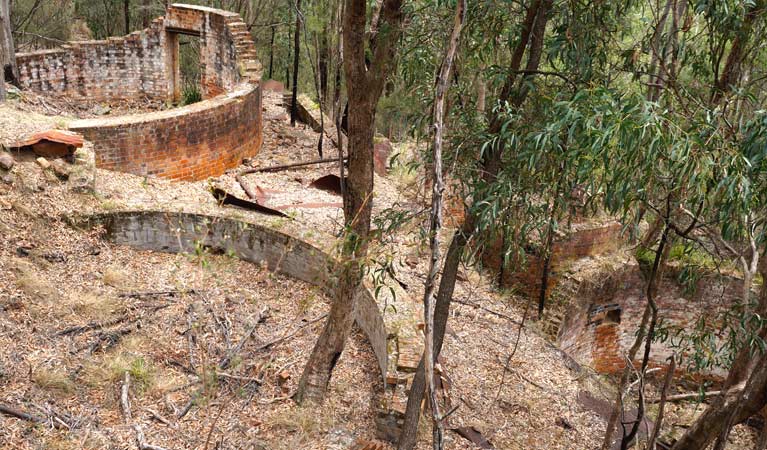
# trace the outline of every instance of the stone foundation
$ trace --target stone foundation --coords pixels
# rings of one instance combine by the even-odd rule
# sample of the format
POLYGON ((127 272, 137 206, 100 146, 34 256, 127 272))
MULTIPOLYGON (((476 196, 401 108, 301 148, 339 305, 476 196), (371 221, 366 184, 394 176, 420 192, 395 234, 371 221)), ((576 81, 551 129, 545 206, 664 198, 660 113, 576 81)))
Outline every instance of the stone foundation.
MULTIPOLYGON (((106 232, 106 238, 117 244, 127 245, 144 250, 179 253, 184 252, 194 253, 196 248, 201 245, 211 250, 235 256, 241 259, 259 264, 264 264, 270 269, 321 287, 331 292, 331 274, 333 270, 334 260, 322 250, 305 242, 275 230, 260 225, 232 219, 195 214, 154 211, 128 211, 100 214, 86 218, 89 225, 102 225, 106 232)), ((374 295, 365 287, 358 292, 356 298, 355 321, 368 338, 381 371, 382 383, 386 380, 388 355, 387 350, 387 334, 382 315, 374 295)))

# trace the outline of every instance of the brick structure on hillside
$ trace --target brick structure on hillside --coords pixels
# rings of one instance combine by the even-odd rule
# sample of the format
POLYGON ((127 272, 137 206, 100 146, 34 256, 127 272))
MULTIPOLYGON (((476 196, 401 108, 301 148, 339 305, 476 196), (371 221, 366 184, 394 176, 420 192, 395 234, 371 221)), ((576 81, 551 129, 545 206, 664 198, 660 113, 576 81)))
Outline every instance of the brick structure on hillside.
POLYGON ((108 101, 149 98, 176 101, 180 99, 179 34, 194 35, 200 38, 200 63, 202 102, 165 111, 117 117, 73 121, 69 126, 94 144, 97 167, 141 175, 193 181, 219 175, 240 163, 243 158, 255 156, 262 144, 261 69, 249 31, 238 14, 200 6, 176 4, 168 7, 165 17, 155 19, 149 28, 121 37, 98 41, 71 42, 60 49, 17 54, 22 88, 45 94, 65 95, 73 100, 108 101))
MULTIPOLYGON (((574 224, 573 228, 554 240, 552 247, 547 287, 547 292, 551 292, 557 286, 561 272, 567 268, 570 263, 581 258, 614 252, 623 245, 622 230, 621 225, 613 220, 603 223, 588 223, 574 224)), ((525 294, 535 298, 539 295, 542 277, 543 262, 539 256, 531 252, 525 255, 525 261, 511 261, 504 269, 500 270, 503 259, 503 255, 501 247, 501 239, 497 239, 482 255, 482 261, 485 266, 501 276, 501 284, 506 287, 512 287, 525 294)))
MULTIPOLYGON (((619 374, 626 365, 626 354, 633 343, 647 302, 645 294, 646 282, 641 270, 636 264, 628 264, 615 271, 596 274, 591 282, 583 282, 571 300, 564 322, 559 330, 558 345, 580 363, 590 367, 600 373, 619 374)), ((713 274, 700 279, 692 292, 688 291, 676 281, 674 268, 669 266, 657 289, 656 300, 659 310, 659 317, 670 327, 682 327, 692 331, 699 317, 705 316, 711 325, 717 325, 711 321, 721 320, 725 312, 738 300, 740 280, 729 276, 713 274)), ((650 365, 661 367, 667 365, 667 358, 676 350, 666 342, 654 342, 650 356, 650 365)), ((721 371, 707 371, 706 376, 716 377, 722 375, 721 371)), ((640 350, 638 360, 643 356, 640 350)))

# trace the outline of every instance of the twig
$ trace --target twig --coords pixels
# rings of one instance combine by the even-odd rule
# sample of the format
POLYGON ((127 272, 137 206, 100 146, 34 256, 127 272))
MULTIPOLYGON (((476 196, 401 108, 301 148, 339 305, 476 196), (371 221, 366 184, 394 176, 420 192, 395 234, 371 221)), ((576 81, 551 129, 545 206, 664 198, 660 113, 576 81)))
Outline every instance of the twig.
POLYGON ((119 297, 124 298, 136 298, 166 296, 170 296, 174 297, 178 295, 197 294, 201 292, 194 289, 190 289, 188 290, 175 290, 155 291, 137 292, 123 293, 119 294, 119 297))
POLYGON ((187 320, 188 328, 186 332, 187 341, 188 347, 189 361, 190 367, 194 370, 196 366, 195 358, 195 354, 194 350, 196 345, 196 334, 194 329, 195 325, 194 314, 194 303, 190 303, 187 309, 187 320))
POLYGON ((254 324, 250 328, 234 349, 233 349, 220 361, 219 366, 220 369, 227 369, 230 363, 232 358, 239 353, 244 345, 250 338, 255 331, 255 328, 262 322, 265 315, 266 315, 267 309, 262 310, 257 316, 254 324))
POLYGON ((140 425, 134 423, 133 427, 136 433, 136 437, 137 445, 139 450, 167 450, 164 448, 159 446, 151 445, 146 443, 144 435, 140 425))
POLYGON ((312 324, 317 322, 327 317, 327 313, 318 317, 307 322, 296 328, 293 332, 289 334, 266 343, 262 345, 255 349, 255 351, 260 351, 268 348, 281 342, 291 338, 298 334, 301 330, 312 324))
POLYGON ((110 321, 104 322, 91 322, 87 324, 79 326, 73 326, 60 331, 54 334, 54 336, 63 336, 75 334, 80 334, 88 331, 110 327, 121 323, 128 319, 129 316, 126 314, 110 321))
MULTIPOLYGON (((691 400, 699 399, 703 397, 717 397, 722 395, 722 391, 716 390, 718 391, 709 391, 702 393, 699 392, 670 395, 665 398, 667 402, 691 400)), ((728 394, 736 394, 740 392, 744 389, 744 385, 740 385, 730 389, 725 392, 728 394)), ((661 398, 655 398, 651 399, 647 399, 647 403, 659 403, 661 400, 661 398)))
POLYGON ((216 376, 222 378, 230 379, 240 381, 251 382, 255 383, 259 385, 263 382, 261 379, 254 377, 249 377, 234 375, 223 372, 216 372, 216 376))
POLYGON ((125 371, 123 383, 121 389, 121 404, 124 417, 126 424, 130 424, 132 419, 130 402, 129 395, 130 375, 128 371, 125 371))
MULTIPOLYGON (((5 405, 0 404, 0 414, 2 414, 18 418, 19 419, 43 424, 50 422, 47 420, 22 411, 16 409, 5 405)), ((62 423, 56 422, 52 422, 52 425, 56 428, 62 429, 65 428, 71 428, 67 425, 62 425, 63 421, 59 421, 62 423)))
POLYGON ((149 413, 150 417, 163 424, 172 428, 177 428, 170 421, 161 415, 157 412, 153 410, 148 408, 144 408, 145 411, 149 413))
POLYGON ((473 307, 487 312, 494 315, 508 320, 515 324, 522 325, 522 322, 508 315, 490 309, 478 304, 454 298, 453 302, 467 306, 473 307))

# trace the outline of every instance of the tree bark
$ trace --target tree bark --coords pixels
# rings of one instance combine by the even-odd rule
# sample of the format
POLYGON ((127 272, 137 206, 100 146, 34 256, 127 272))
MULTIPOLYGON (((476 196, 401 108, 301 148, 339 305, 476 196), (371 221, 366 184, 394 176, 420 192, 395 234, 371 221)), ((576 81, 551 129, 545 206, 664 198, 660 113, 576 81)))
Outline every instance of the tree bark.
POLYGON ((296 12, 296 17, 294 34, 293 61, 293 81, 290 120, 291 126, 295 126, 298 114, 297 109, 298 81, 300 46, 300 35, 302 19, 301 9, 301 0, 296 0, 295 6, 296 12))
MULTIPOLYGON (((10 4, 9 0, 0 0, 0 62, 2 69, 2 75, 4 79, 15 85, 18 85, 18 72, 15 55, 15 49, 12 32, 10 13, 10 4)), ((0 99, 1 100, 5 99, 5 87, 3 85, 0 99)))
POLYGON ((442 167, 442 151, 445 108, 445 100, 448 89, 450 73, 458 46, 461 31, 465 16, 466 0, 459 0, 456 6, 454 23, 445 54, 437 79, 433 112, 434 116, 434 135, 432 169, 432 198, 430 228, 430 247, 431 253, 423 298, 425 319, 425 348, 423 357, 425 373, 428 374, 427 381, 433 418, 433 449, 440 450, 444 447, 444 428, 441 415, 440 408, 435 389, 434 374, 434 365, 436 361, 434 349, 435 302, 433 298, 434 288, 440 261, 440 245, 439 234, 442 226, 443 212, 443 195, 444 187, 442 167))
POLYGON ((124 0, 123 4, 124 16, 124 34, 127 34, 126 35, 130 33, 130 0, 124 0))
POLYGON ((269 79, 273 79, 273 64, 274 42, 276 30, 276 26, 272 26, 271 29, 270 47, 269 56, 269 68, 268 77, 269 79))
POLYGON ((764 15, 765 2, 762 0, 753 3, 745 13, 741 27, 736 31, 736 35, 732 42, 728 56, 723 70, 719 78, 716 82, 712 95, 711 104, 717 104, 722 99, 724 94, 736 83, 740 77, 741 71, 741 64, 745 57, 747 47, 756 19, 764 15))
MULTIPOLYGON (((439 355, 442 347, 450 307, 462 255, 471 235, 475 232, 476 225, 475 218, 468 214, 463 224, 454 234, 444 262, 434 312, 434 352, 435 358, 439 355)), ((518 43, 513 53, 507 77, 498 99, 500 104, 509 100, 525 49, 529 44, 531 48, 543 47, 543 32, 535 34, 539 41, 531 40, 532 31, 537 22, 540 30, 545 30, 552 2, 551 0, 536 0, 528 9, 518 43)), ((398 443, 397 450, 410 450, 415 447, 422 401, 426 386, 425 365, 422 357, 412 383, 408 398, 404 422, 398 443)), ((487 183, 495 179, 501 167, 502 158, 505 150, 505 146, 491 146, 480 162, 482 177, 487 183)), ((489 132, 497 133, 502 123, 496 115, 490 118, 489 132)), ((519 107, 524 102, 527 92, 514 97, 515 106, 519 107)), ((533 61, 528 66, 537 62, 533 61)))
MULTIPOLYGON (((739 423, 746 419, 763 408, 766 404, 756 405, 748 405, 744 404, 742 409, 738 408, 738 400, 742 397, 753 401, 754 396, 763 395, 767 402, 767 380, 764 386, 750 386, 752 380, 756 379, 755 383, 759 383, 760 371, 765 370, 764 365, 767 364, 766 353, 752 352, 751 347, 745 346, 738 353, 722 389, 722 393, 695 423, 687 431, 672 449, 677 450, 689 450, 699 448, 704 448, 720 435, 726 427, 739 423), (745 388, 733 401, 732 394, 734 387, 744 380, 748 380, 745 388)), ((755 313, 763 316, 767 309, 767 289, 763 285, 760 295, 759 303, 755 313)), ((767 258, 761 258, 758 265, 759 271, 763 278, 767 277, 767 258)), ((764 339, 767 335, 767 328, 762 328, 759 332, 759 338, 764 339)))
POLYGON ((351 329, 355 295, 362 281, 362 265, 367 249, 372 207, 373 173, 373 140, 376 106, 395 53, 402 20, 401 0, 385 0, 382 15, 388 30, 384 38, 378 40, 370 70, 366 70, 365 57, 366 44, 364 34, 366 22, 366 0, 346 0, 343 28, 344 68, 348 85, 349 105, 349 135, 348 139, 349 173, 343 196, 345 228, 337 289, 325 327, 317 341, 303 372, 295 398, 300 403, 307 401, 319 403, 324 400, 333 370, 342 352, 351 329))

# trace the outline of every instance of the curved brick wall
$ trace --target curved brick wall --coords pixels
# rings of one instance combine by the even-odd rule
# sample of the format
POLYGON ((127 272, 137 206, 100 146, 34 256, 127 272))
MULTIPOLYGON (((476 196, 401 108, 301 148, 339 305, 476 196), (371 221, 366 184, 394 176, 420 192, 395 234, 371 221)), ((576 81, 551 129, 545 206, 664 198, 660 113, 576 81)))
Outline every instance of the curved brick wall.
POLYGON ((202 102, 172 110, 121 117, 73 121, 69 127, 94 143, 97 167, 147 176, 153 175, 171 179, 193 181, 220 175, 226 170, 240 164, 243 158, 256 156, 262 142, 260 67, 247 26, 236 13, 194 5, 175 4, 167 8, 166 17, 155 19, 148 29, 132 33, 128 36, 99 41, 73 42, 57 50, 17 54, 22 87, 38 92, 65 95, 73 99, 97 101, 154 98, 177 100, 179 96, 180 77, 178 55, 178 34, 199 35, 201 47, 200 58, 202 102))
POLYGON ((70 123, 69 129, 80 133, 95 146, 96 167, 147 176, 152 175, 170 179, 192 181, 220 175, 230 168, 238 166, 244 158, 256 155, 262 143, 261 89, 258 85, 243 83, 233 91, 205 101, 167 111, 110 118, 81 120, 70 123))
MULTIPOLYGON (((595 226, 582 226, 574 231, 568 232, 566 236, 555 239, 553 243, 548 280, 548 293, 557 287, 560 276, 560 272, 573 262, 584 257, 610 253, 620 248, 624 241, 621 235, 622 231, 621 225, 616 222, 609 222, 595 226)), ((540 257, 534 254, 527 254, 524 269, 519 271, 520 262, 511 261, 504 273, 501 282, 503 286, 514 287, 527 295, 537 298, 540 292, 542 275, 542 261, 540 257)), ((500 238, 483 254, 482 259, 483 264, 495 272, 499 272, 503 258, 500 238)))
MULTIPOLYGON (((96 215, 86 218, 90 225, 102 224, 106 229, 107 238, 116 243, 153 251, 172 252, 195 252, 195 242, 234 255, 241 259, 256 263, 266 263, 269 269, 320 286, 330 292, 329 271, 332 267, 333 259, 320 249, 305 242, 264 226, 237 220, 196 214, 155 211, 126 211, 96 215)), ((383 319, 376 300, 368 289, 361 289, 356 298, 355 321, 367 336, 375 354, 382 376, 382 380, 386 380, 387 364, 387 334, 383 319)))

